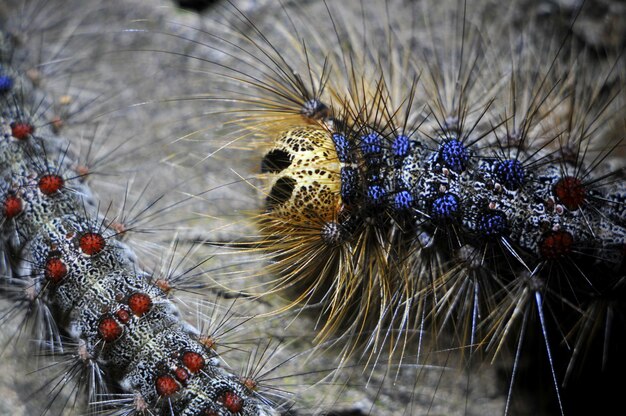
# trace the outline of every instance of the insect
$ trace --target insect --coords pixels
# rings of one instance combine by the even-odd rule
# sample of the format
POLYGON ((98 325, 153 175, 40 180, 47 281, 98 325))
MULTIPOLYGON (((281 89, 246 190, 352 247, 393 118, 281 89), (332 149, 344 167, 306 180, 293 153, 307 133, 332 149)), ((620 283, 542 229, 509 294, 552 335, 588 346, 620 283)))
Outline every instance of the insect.
MULTIPOLYGON (((185 74, 183 84, 172 82, 174 94, 145 106, 149 108, 175 106, 189 93, 194 110, 202 114, 197 130, 173 122, 176 156, 222 173, 233 155, 249 149, 251 173, 236 165, 237 187, 264 195, 252 226, 216 244, 238 265, 237 271, 211 275, 223 285, 273 303, 278 295, 288 300, 274 307, 271 316, 292 316, 293 322, 316 322, 317 348, 340 356, 332 363, 344 372, 365 366, 369 387, 380 387, 384 397, 392 383, 412 398, 393 405, 396 413, 438 413, 437 395, 426 387, 427 377, 441 378, 453 365, 449 351, 456 350, 475 366, 481 356, 497 359, 511 351, 511 377, 503 377, 505 403, 496 412, 515 413, 515 399, 524 393, 520 375, 544 370, 549 409, 571 415, 577 370, 587 374, 582 356, 616 358, 586 341, 619 348, 621 300, 623 250, 622 173, 608 164, 623 134, 623 60, 611 57, 592 71, 583 65, 592 59, 576 48, 567 32, 576 22, 538 42, 532 35, 538 20, 508 30, 510 22, 519 24, 513 11, 494 21, 488 15, 489 3, 469 1, 446 4, 387 2, 366 2, 356 11, 322 3, 292 6, 259 16, 235 4, 215 9, 209 24, 191 18, 167 27, 129 33, 156 39, 157 45, 132 52, 142 63, 157 55, 172 58, 172 67, 185 74), (246 270, 241 258, 260 254, 268 264, 263 272, 246 270), (603 289, 594 280, 600 271, 611 279, 603 289), (526 365, 525 360, 534 353, 546 362, 526 365), (606 323, 606 333, 593 327, 596 321, 606 323), (166 40, 175 42, 169 55, 166 40), (306 16, 320 16, 313 25, 306 16), (428 370, 423 364, 441 364, 428 370)), ((235 206, 254 213, 254 199, 222 198, 219 187, 201 196, 213 205, 235 206)), ((480 382, 469 374, 463 384, 467 389, 480 382)), ((471 414, 475 409, 467 403, 454 411, 471 414)), ((336 396, 329 396, 330 408, 338 407, 336 396)), ((434 392, 446 388, 436 379, 434 392)), ((380 412, 381 407, 365 407, 365 411, 380 412)), ((245 223, 236 218, 234 229, 245 223)), ((215 244, 215 236, 202 238, 215 244)))

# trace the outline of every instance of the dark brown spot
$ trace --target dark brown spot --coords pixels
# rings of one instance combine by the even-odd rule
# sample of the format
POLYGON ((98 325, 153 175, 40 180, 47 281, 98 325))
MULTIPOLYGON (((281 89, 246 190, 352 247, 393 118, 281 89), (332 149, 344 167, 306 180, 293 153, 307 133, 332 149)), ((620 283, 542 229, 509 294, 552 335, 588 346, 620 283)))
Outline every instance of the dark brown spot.
POLYGON ((555 197, 567 208, 572 211, 579 209, 585 201, 586 195, 586 190, 581 181, 574 177, 562 177, 557 183, 554 188, 555 197))
POLYGON ((547 260, 554 260, 565 256, 571 252, 574 241, 573 237, 569 232, 563 231, 554 231, 545 236, 540 245, 540 252, 542 257, 547 260))

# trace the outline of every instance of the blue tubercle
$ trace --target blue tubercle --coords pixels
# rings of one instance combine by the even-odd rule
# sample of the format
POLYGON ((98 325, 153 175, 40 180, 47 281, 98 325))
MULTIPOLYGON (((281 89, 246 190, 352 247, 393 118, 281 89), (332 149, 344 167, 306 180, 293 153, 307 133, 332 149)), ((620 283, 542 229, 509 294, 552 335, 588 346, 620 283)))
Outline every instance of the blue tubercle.
POLYGON ((412 195, 407 190, 403 190, 399 192, 394 196, 394 208, 399 211, 407 210, 412 207, 414 199, 412 195))
POLYGON ((356 168, 349 167, 343 167, 340 174, 341 178, 341 187, 340 192, 343 203, 348 205, 356 202, 358 194, 359 184, 359 174, 356 168))
POLYGON ((351 144, 345 135, 337 133, 332 134, 332 139, 334 143, 338 158, 341 163, 350 163, 351 161, 352 148, 351 144))
POLYGON ((458 172, 464 171, 468 163, 470 157, 470 153, 464 144, 457 139, 449 139, 440 144, 439 151, 440 158, 444 165, 453 171, 458 172))
POLYGON ((14 82, 13 81, 12 77, 11 77, 7 75, 0 75, 0 94, 6 93, 10 91, 13 87, 14 82))
POLYGON ((361 137, 360 148, 362 152, 365 156, 372 155, 377 155, 382 153, 383 147, 383 137, 376 133, 371 133, 361 137))
POLYGON ((478 220, 477 227, 477 231, 484 237, 490 237, 499 236, 505 233, 507 226, 507 220, 505 215, 503 212, 495 210, 489 210, 482 215, 478 220))
POLYGON ((367 191, 367 197, 368 201, 371 205, 378 206, 384 204, 387 193, 385 189, 378 185, 369 185, 367 191))
POLYGON ((403 158, 407 156, 409 152, 410 148, 410 140, 408 136, 404 135, 398 135, 394 140, 392 144, 392 154, 396 157, 403 158))
POLYGON ((507 188, 510 189, 515 190, 521 187, 524 183, 526 178, 525 177, 526 173, 522 163, 514 159, 508 159, 496 163, 494 172, 499 181, 507 188))
POLYGON ((433 200, 431 206, 431 215, 434 220, 440 222, 446 222, 451 221, 457 218, 460 211, 460 202, 457 195, 450 193, 446 193, 441 196, 433 200))

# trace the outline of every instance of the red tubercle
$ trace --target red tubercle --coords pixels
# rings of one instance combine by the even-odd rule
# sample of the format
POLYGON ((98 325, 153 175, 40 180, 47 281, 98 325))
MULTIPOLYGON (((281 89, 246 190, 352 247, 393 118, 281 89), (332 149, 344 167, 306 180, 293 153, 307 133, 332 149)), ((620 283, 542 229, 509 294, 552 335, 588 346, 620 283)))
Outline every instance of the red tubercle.
POLYGON ((122 308, 117 311, 116 312, 115 314, 117 318, 122 324, 126 324, 130 321, 131 317, 129 311, 123 308, 122 308))
POLYGON ((203 369, 205 365, 205 361, 201 354, 191 351, 187 351, 182 354, 182 362, 187 368, 191 373, 196 373, 203 369))
POLYGON ((554 188, 554 193, 560 203, 564 205, 568 209, 572 211, 579 209, 583 204, 585 200, 587 192, 580 179, 570 176, 564 176, 556 184, 554 188))
POLYGON ((112 342, 116 340, 121 336, 123 332, 123 328, 119 324, 112 316, 106 314, 100 321, 98 325, 98 332, 104 341, 108 342, 112 342))
POLYGON ((62 129, 64 125, 64 120, 59 116, 54 116, 50 121, 50 125, 52 126, 53 130, 56 134, 59 134, 62 129))
POLYGON ((5 199, 3 203, 3 207, 4 215, 7 219, 11 219, 19 215, 23 210, 23 203, 22 199, 15 195, 8 195, 5 199))
POLYGON ((240 380, 243 385, 250 391, 257 391, 258 387, 258 385, 257 381, 252 378, 248 377, 242 377, 240 380))
POLYGON ((215 351, 217 342, 216 342, 215 338, 212 337, 208 335, 204 336, 201 336, 198 341, 207 348, 215 351))
POLYGON ((78 175, 80 179, 83 179, 88 176, 91 172, 90 168, 86 165, 78 165, 74 167, 74 169, 78 175))
POLYGON ((13 137, 19 140, 24 140, 34 133, 35 129, 32 124, 20 121, 16 121, 10 124, 11 129, 11 133, 13 137))
POLYGON ((162 375, 156 378, 155 384, 156 390, 160 397, 167 397, 172 395, 179 391, 180 386, 176 380, 170 375, 162 375))
POLYGON ((106 241, 104 237, 99 233, 93 232, 89 232, 80 236, 79 241, 79 247, 83 253, 90 256, 95 255, 99 253, 104 249, 106 245, 106 241))
POLYGON ((38 182, 38 186, 40 190, 44 195, 49 196, 54 194, 62 189, 65 183, 63 177, 57 174, 45 174, 40 178, 38 182))
POLYGON ((179 367, 174 370, 174 373, 178 381, 184 384, 187 382, 190 376, 186 369, 179 367))
POLYGON ((229 411, 233 413, 237 413, 241 411, 243 407, 243 399, 237 394, 231 390, 227 390, 220 395, 217 400, 229 411))
POLYGON ((117 235, 123 235, 128 231, 126 227, 123 223, 115 221, 114 221, 109 224, 109 228, 110 228, 115 231, 117 235))
POLYGON ((558 231, 551 232, 545 236, 540 245, 540 253, 542 257, 547 260, 554 260, 565 256, 571 252, 573 247, 574 239, 572 235, 569 232, 560 230, 558 231))
POLYGON ((152 306, 152 301, 149 295, 140 292, 136 292, 129 296, 127 303, 132 312, 137 316, 142 316, 150 310, 152 306))
POLYGON ((157 279, 154 283, 158 288, 166 294, 170 292, 173 288, 166 279, 157 279))
POLYGON ((55 284, 60 283, 66 276, 68 272, 67 266, 65 264, 60 258, 54 257, 50 257, 47 261, 45 265, 44 272, 44 277, 49 281, 55 284))

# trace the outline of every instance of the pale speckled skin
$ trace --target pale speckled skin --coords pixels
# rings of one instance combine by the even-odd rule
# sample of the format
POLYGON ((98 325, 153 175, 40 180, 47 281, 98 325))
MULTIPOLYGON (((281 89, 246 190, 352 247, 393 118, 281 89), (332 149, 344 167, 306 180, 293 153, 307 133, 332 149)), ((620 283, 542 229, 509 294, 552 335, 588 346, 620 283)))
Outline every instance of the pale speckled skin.
MULTIPOLYGON (((72 155, 63 153, 59 139, 43 129, 20 141, 6 132, 0 140, 2 188, 5 196, 12 192, 23 201, 24 210, 15 217, 3 221, 4 255, 11 256, 12 270, 3 271, 5 284, 28 288, 21 293, 24 298, 36 296, 51 310, 57 327, 67 332, 76 346, 65 345, 65 350, 76 348, 77 361, 83 360, 87 372, 91 367, 100 368, 109 382, 116 383, 146 404, 146 408, 135 408, 139 415, 145 411, 194 415, 204 412, 225 415, 235 414, 220 403, 220 397, 226 393, 237 395, 242 402, 235 413, 250 416, 275 414, 271 407, 254 397, 254 393, 246 389, 237 377, 220 368, 214 352, 201 343, 197 330, 182 322, 176 307, 137 264, 134 253, 109 229, 103 228, 104 220, 96 213, 91 192, 81 183, 74 185, 69 181, 58 191, 50 195, 43 194, 37 185, 39 177, 48 172, 55 172, 68 179, 78 175, 70 168, 72 155), (171 373, 176 369, 185 368, 179 359, 187 351, 201 355, 205 364, 199 373, 188 375, 188 379, 178 385, 178 392, 170 397, 157 392, 157 378, 171 373), (98 326, 106 318, 116 316, 121 309, 129 312, 131 316, 127 322, 114 317, 122 335, 107 341, 98 326), (145 315, 135 316, 124 303, 132 293, 143 293, 150 297, 152 305, 145 315), (80 246, 80 237, 90 232, 100 234, 106 241, 105 248, 94 254, 86 254, 80 246), (67 269, 67 273, 58 284, 48 281, 45 276, 46 265, 50 258, 60 259, 67 269), (58 159, 63 165, 54 165, 58 159)), ((11 116, 11 105, 8 99, 2 107, 0 126, 9 126, 19 118, 11 116)), ((56 338, 53 330, 43 334, 44 340, 56 338)))

